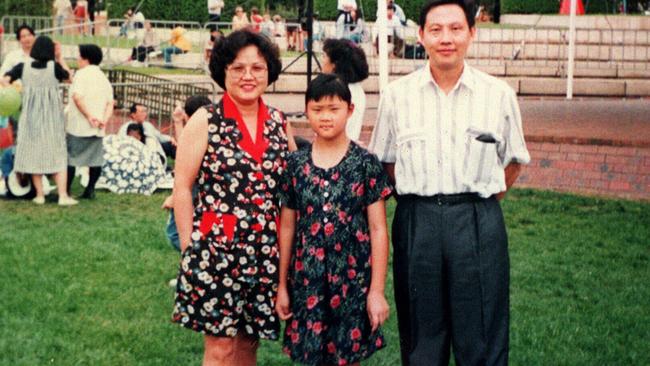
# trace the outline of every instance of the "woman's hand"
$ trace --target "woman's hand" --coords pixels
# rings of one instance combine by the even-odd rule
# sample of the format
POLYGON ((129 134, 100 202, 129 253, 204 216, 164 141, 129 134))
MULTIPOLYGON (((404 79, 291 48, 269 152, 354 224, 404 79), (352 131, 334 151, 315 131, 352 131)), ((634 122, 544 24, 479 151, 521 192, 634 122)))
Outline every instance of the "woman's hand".
POLYGON ((278 293, 275 308, 277 313, 281 320, 286 320, 292 317, 293 314, 290 311, 290 301, 288 291, 286 286, 280 285, 278 289, 278 293))
POLYGON ((62 58, 62 47, 60 43, 58 42, 54 42, 55 46, 55 61, 60 63, 62 58))
POLYGON ((387 302, 383 293, 376 291, 371 290, 367 297, 367 310, 371 326, 373 332, 377 330, 385 321, 389 315, 389 306, 387 302))

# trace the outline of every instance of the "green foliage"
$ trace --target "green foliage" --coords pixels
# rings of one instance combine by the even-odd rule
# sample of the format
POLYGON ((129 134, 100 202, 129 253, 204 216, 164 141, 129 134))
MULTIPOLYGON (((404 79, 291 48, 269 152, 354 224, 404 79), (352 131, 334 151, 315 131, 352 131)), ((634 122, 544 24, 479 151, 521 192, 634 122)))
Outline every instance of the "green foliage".
POLYGON ((4 0, 0 5, 0 17, 4 15, 22 15, 45 16, 52 14, 52 1, 46 0, 32 0, 28 1, 22 0, 4 0))
MULTIPOLYGON (((529 14, 557 14, 559 11, 559 2, 546 0, 501 0, 501 6, 502 14, 510 13, 529 14)), ((589 14, 618 13, 619 9, 614 7, 612 0, 595 0, 585 1, 583 0, 583 4, 586 5, 585 11, 589 14)), ((628 0, 627 3, 629 12, 636 12, 639 0, 628 0)))

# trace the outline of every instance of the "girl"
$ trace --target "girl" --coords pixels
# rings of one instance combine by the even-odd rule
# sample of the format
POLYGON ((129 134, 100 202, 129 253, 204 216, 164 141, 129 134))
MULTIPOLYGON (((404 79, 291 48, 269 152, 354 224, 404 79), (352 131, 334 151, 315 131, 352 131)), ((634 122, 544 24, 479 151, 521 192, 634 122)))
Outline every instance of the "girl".
POLYGON ((389 310, 384 294, 384 287, 388 253, 388 244, 384 199, 392 192, 378 159, 349 139, 345 132, 346 122, 353 112, 350 92, 344 81, 334 74, 320 74, 308 87, 306 97, 307 116, 316 135, 314 144, 289 156, 283 182, 280 240, 280 278, 276 310, 281 319, 288 320, 284 340, 284 351, 296 362, 314 365, 346 365, 358 363, 384 346, 384 339, 379 328, 387 318, 389 310))

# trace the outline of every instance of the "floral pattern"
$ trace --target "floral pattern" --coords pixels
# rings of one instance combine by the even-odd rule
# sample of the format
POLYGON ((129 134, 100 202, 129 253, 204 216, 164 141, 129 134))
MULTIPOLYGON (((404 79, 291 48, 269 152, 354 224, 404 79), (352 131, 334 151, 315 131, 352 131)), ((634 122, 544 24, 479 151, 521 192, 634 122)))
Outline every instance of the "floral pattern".
POLYGON ((111 192, 120 194, 131 193, 151 195, 166 178, 165 168, 158 154, 137 139, 127 136, 111 135, 103 138, 104 156, 104 163, 102 169, 102 175, 105 180, 105 185, 111 192))
POLYGON ((345 365, 365 359, 385 345, 381 330, 372 332, 366 309, 366 299, 371 279, 371 248, 367 217, 367 206, 390 195, 391 189, 382 167, 377 158, 351 141, 347 154, 337 166, 325 170, 314 165, 311 156, 311 148, 301 150, 290 155, 287 160, 287 170, 282 183, 283 203, 297 211, 297 224, 289 275, 289 292, 293 316, 287 323, 284 338, 283 349, 294 361, 307 364, 318 364, 345 365))
POLYGON ((279 211, 279 180, 284 171, 285 157, 288 147, 284 118, 281 112, 260 103, 261 114, 258 123, 258 142, 253 144, 236 111, 237 118, 228 118, 228 94, 217 106, 208 106, 208 147, 201 164, 197 183, 200 189, 195 205, 193 229, 191 243, 182 255, 177 284, 173 321, 201 333, 217 336, 235 336, 240 330, 254 337, 276 340, 279 336, 279 322, 274 310, 277 291, 279 256, 277 245, 277 230, 279 211))

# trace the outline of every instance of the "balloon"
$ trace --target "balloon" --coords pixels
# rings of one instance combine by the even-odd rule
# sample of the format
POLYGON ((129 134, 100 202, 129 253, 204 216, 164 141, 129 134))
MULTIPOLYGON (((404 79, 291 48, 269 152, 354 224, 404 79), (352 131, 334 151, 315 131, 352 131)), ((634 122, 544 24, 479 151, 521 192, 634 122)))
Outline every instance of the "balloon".
POLYGON ((21 96, 19 92, 13 87, 5 87, 0 89, 0 116, 9 116, 13 114, 19 110, 21 105, 21 96))

